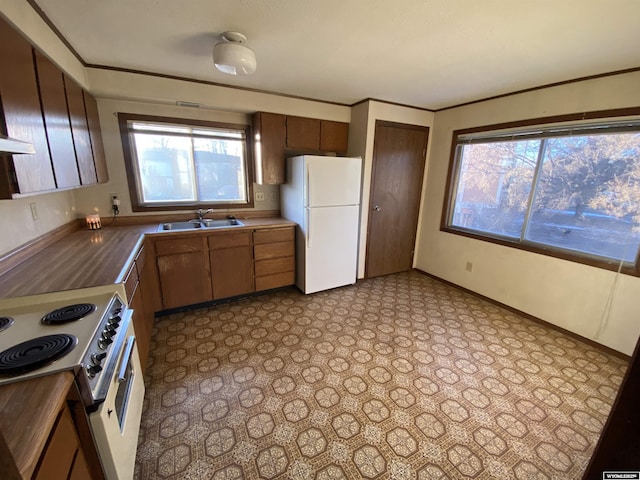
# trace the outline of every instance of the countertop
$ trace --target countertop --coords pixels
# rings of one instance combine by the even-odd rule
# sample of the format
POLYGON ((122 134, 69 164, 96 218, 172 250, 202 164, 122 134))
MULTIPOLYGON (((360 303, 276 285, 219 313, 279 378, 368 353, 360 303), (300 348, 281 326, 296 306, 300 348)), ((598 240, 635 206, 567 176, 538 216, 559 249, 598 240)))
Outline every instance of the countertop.
POLYGON ((0 390, 0 460, 0 471, 5 479, 14 479, 31 478, 61 408, 73 381, 73 374, 68 371, 5 385, 0 390))
POLYGON ((144 240, 145 235, 163 236, 181 234, 200 234, 204 232, 213 233, 225 230, 241 230, 291 225, 296 225, 292 222, 281 218, 240 219, 245 226, 199 230, 157 231, 159 223, 132 225, 111 226, 92 231, 81 229, 73 232, 45 248, 0 277, 0 298, 14 297, 108 285, 122 282, 135 253, 144 240))
MULTIPOLYGON (((12 297, 107 285, 121 282, 135 254, 147 235, 160 236, 211 233, 227 230, 266 228, 296 225, 292 222, 279 218, 241 219, 245 226, 223 229, 217 229, 158 232, 158 223, 138 225, 126 225, 106 227, 96 231, 77 230, 41 250, 30 258, 0 277, 0 298, 12 297)), ((9 473, 11 478, 30 478, 33 472, 60 407, 73 380, 73 376, 69 371, 0 386, 0 471, 9 473)))

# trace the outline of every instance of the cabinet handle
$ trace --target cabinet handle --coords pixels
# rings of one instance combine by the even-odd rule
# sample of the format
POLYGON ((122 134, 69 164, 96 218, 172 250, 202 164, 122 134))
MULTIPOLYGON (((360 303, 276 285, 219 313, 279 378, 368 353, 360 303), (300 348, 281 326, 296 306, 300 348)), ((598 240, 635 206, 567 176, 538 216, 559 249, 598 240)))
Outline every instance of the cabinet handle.
POLYGON ((127 368, 129 364, 135 343, 135 336, 132 335, 128 338, 118 376, 118 383, 122 383, 126 380, 127 368))

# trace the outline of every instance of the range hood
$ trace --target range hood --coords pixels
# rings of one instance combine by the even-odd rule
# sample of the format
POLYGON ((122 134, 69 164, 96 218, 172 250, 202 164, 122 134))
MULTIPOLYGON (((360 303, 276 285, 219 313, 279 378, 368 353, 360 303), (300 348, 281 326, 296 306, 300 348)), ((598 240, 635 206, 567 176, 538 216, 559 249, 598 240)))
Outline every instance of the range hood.
POLYGON ((16 154, 34 154, 35 150, 32 144, 19 140, 8 137, 4 135, 0 134, 0 152, 16 154))

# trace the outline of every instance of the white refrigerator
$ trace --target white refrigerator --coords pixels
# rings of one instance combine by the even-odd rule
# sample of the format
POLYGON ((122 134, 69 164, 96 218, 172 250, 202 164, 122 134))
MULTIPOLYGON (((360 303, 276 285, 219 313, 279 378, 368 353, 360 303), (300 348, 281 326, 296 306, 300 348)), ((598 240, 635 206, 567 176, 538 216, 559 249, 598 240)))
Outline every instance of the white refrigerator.
POLYGON ((281 213, 283 217, 297 223, 296 236, 296 286, 306 294, 355 283, 357 275, 357 264, 360 208, 362 159, 358 157, 333 157, 304 155, 287 159, 287 183, 281 186, 281 213))

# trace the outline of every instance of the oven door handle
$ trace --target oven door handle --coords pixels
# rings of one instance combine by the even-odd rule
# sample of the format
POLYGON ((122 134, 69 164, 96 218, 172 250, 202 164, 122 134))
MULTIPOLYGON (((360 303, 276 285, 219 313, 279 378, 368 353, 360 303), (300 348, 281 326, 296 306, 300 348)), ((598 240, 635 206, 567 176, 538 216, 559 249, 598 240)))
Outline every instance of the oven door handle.
POLYGON ((131 357, 135 343, 135 336, 131 335, 127 340, 118 375, 117 379, 118 383, 123 383, 127 378, 127 368, 130 362, 131 357))

